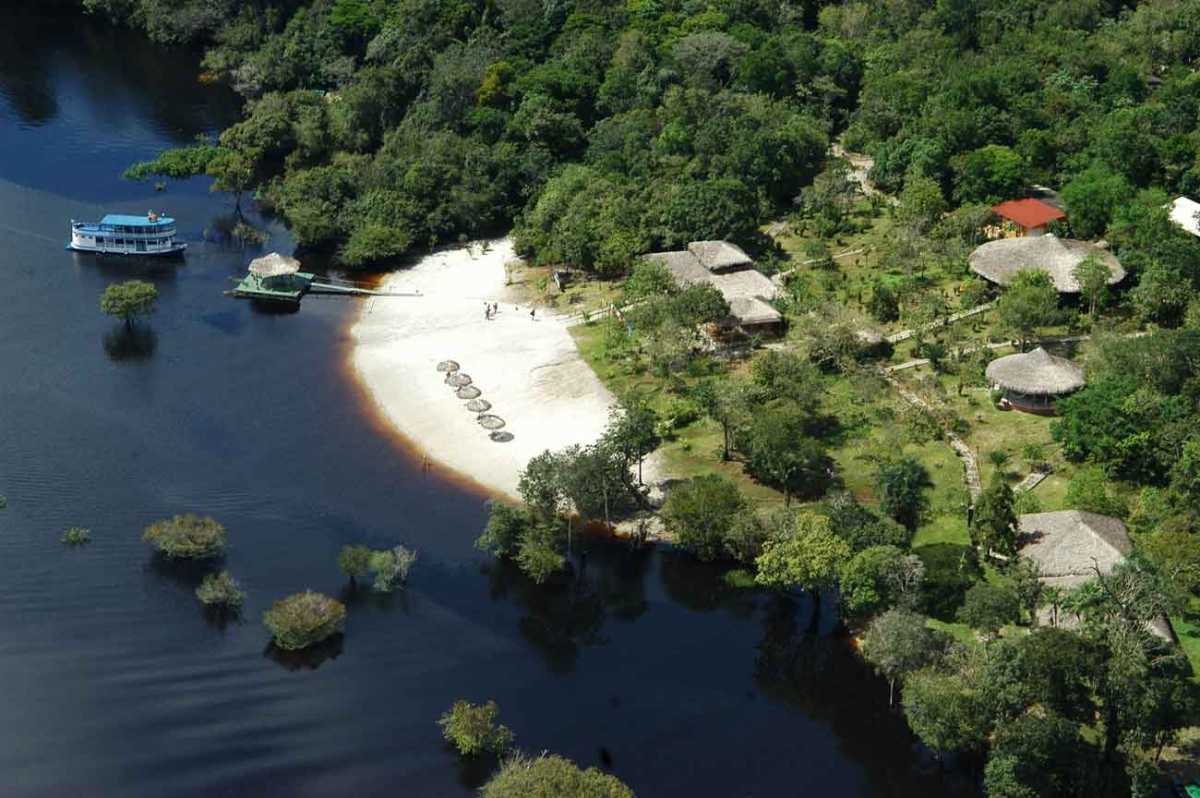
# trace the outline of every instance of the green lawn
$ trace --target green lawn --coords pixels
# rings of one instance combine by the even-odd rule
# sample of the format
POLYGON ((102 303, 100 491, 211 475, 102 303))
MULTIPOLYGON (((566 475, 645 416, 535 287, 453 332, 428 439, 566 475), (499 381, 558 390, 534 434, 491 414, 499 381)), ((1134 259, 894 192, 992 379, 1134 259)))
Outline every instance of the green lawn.
POLYGON ((1171 618, 1172 625, 1180 640, 1180 645, 1190 660, 1193 672, 1193 679, 1200 681, 1200 617, 1192 613, 1188 619, 1182 616, 1175 616, 1171 618))

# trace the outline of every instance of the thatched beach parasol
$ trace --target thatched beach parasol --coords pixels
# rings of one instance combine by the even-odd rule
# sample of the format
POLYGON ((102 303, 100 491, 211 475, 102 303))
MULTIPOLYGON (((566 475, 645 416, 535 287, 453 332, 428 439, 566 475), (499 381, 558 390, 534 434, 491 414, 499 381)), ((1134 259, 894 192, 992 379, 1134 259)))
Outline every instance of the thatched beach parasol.
POLYGON ((300 262, 294 258, 284 256, 276 252, 254 259, 250 264, 249 269, 250 273, 263 278, 291 275, 297 273, 300 268, 300 262))
POLYGON ((1080 389, 1085 383, 1083 369, 1072 361, 1051 355, 1039 346, 1031 352, 1008 355, 992 361, 986 368, 986 376, 988 383, 1006 390, 1029 396, 1058 396, 1080 389))
POLYGON ((988 280, 1003 286, 1009 285, 1021 270, 1041 270, 1049 275, 1057 291, 1061 293, 1080 293, 1080 287, 1072 272, 1075 266, 1090 255, 1097 255, 1110 269, 1109 285, 1119 283, 1125 276, 1126 272, 1112 253, 1092 243, 1068 239, 1061 239, 1051 234, 1039 236, 1001 239, 985 243, 971 253, 969 263, 971 270, 988 280))

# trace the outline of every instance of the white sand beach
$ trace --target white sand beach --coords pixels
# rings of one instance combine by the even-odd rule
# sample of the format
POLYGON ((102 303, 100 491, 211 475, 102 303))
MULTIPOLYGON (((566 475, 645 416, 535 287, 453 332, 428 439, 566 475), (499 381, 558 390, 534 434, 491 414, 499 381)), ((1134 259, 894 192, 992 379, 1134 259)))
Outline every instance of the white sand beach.
POLYGON ((412 267, 388 276, 380 289, 390 291, 421 291, 421 297, 375 297, 364 303, 353 329, 352 367, 385 418, 421 454, 495 493, 516 497, 519 473, 530 459, 544 450, 594 442, 604 430, 614 398, 583 361, 567 329, 567 319, 538 312, 533 320, 527 303, 515 308, 505 286, 505 264, 515 259, 511 241, 503 239, 431 254, 412 267), (492 407, 488 412, 503 417, 512 441, 495 443, 436 368, 440 360, 456 360, 492 407), (500 302, 495 319, 485 319, 486 302, 500 302))

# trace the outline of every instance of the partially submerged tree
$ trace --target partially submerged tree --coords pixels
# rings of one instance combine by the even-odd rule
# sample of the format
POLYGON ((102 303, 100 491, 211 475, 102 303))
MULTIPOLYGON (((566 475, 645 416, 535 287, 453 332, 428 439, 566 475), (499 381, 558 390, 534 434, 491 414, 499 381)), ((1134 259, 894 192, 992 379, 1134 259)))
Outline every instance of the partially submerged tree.
POLYGON ((198 599, 206 606, 236 611, 240 609, 244 601, 244 594, 238 583, 227 570, 222 570, 218 572, 207 574, 195 591, 198 599))
POLYGON ((77 546, 86 544, 91 542, 91 533, 89 529, 80 527, 71 527, 64 531, 60 539, 61 542, 66 545, 77 546))
POLYGON ((486 753, 501 755, 510 748, 513 741, 513 734, 507 727, 496 722, 500 711, 494 700, 478 706, 461 699, 454 702, 450 709, 439 718, 438 723, 446 740, 463 756, 475 756, 486 753))
POLYGON ((745 501, 737 487, 731 480, 718 474, 709 474, 692 478, 671 490, 661 512, 661 516, 667 529, 674 534, 676 542, 704 561, 716 559, 725 554, 725 543, 734 522, 745 506, 745 501))
POLYGON ((925 617, 906 609, 891 609, 875 618, 866 629, 861 642, 862 651, 865 658, 889 683, 889 705, 894 705, 895 685, 913 672, 937 662, 942 658, 947 644, 946 636, 928 627, 925 617))
POLYGON ((802 512, 794 517, 791 527, 764 543, 762 552, 756 560, 756 582, 761 585, 782 589, 800 588, 816 595, 835 586, 839 571, 851 555, 850 545, 832 531, 827 517, 808 512, 802 512))
POLYGON ((393 548, 375 552, 371 552, 369 559, 370 570, 375 574, 373 589, 378 592, 391 592, 398 588, 406 585, 409 572, 417 559, 416 552, 402 545, 398 545, 393 548))
POLYGON ((153 312, 158 295, 156 287, 151 283, 139 280, 132 280, 124 282, 109 284, 100 297, 99 303, 101 311, 108 315, 117 317, 123 320, 127 328, 131 328, 136 318, 153 312))
POLYGON ((500 769, 480 790, 481 798, 595 798, 634 798, 634 793, 615 777, 596 768, 581 769, 568 759, 552 754, 545 754, 532 758, 518 753, 505 761, 500 769))
POLYGON ((367 547, 360 545, 346 545, 339 551, 338 562, 339 568, 349 579, 352 586, 357 585, 357 579, 366 575, 370 571, 372 551, 367 547))
POLYGON ((146 526, 142 536, 143 541, 150 543, 158 552, 169 558, 188 559, 206 559, 220 556, 224 553, 227 535, 225 527, 211 517, 188 514, 183 514, 146 526))
POLYGON ((304 591, 276 601, 263 617, 265 625, 272 632, 274 645, 284 650, 300 650, 318 643, 342 632, 346 613, 345 606, 331 597, 311 591, 304 591))

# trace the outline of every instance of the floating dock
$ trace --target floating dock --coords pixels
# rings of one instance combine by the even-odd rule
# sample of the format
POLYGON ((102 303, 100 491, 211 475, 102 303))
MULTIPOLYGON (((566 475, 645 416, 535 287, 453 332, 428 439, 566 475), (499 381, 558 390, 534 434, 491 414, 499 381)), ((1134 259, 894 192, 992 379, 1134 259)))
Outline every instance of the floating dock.
POLYGON ((232 296, 260 301, 298 305, 305 293, 376 296, 420 296, 416 293, 402 293, 377 291, 349 281, 319 278, 314 274, 299 271, 299 261, 274 253, 251 261, 248 272, 228 294, 232 296))

